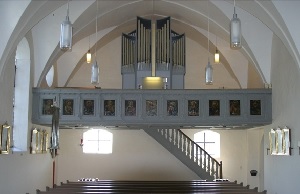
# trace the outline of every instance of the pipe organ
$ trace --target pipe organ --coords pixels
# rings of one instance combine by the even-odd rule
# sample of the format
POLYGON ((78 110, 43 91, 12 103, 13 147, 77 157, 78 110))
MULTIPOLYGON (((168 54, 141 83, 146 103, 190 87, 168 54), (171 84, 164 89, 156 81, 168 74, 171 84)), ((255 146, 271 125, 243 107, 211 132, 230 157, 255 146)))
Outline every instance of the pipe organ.
POLYGON ((185 61, 185 34, 180 35, 171 30, 171 18, 169 17, 153 21, 139 17, 137 17, 137 26, 136 30, 128 34, 122 34, 121 70, 122 74, 122 84, 123 89, 168 89, 184 89, 185 61), (147 80, 155 80, 150 78, 157 78, 155 79, 157 83, 153 85, 147 80))

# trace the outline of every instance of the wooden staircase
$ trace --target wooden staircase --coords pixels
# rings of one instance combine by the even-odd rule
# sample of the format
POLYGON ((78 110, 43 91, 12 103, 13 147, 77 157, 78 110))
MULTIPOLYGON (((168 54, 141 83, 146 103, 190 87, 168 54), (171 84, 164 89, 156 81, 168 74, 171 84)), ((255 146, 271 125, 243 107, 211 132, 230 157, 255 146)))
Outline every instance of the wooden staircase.
POLYGON ((222 161, 219 162, 208 154, 208 153, 192 140, 179 129, 152 129, 144 129, 145 132, 152 137, 165 148, 176 157, 184 164, 194 172, 202 179, 205 180, 212 181, 216 179, 222 179, 222 161))

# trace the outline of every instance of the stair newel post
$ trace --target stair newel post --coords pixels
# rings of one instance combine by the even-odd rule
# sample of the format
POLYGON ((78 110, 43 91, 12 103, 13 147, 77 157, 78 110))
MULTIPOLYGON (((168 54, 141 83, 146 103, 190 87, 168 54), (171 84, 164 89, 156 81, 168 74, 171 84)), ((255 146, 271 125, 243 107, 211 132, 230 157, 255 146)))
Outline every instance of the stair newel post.
POLYGON ((222 161, 220 161, 220 170, 219 175, 220 179, 223 179, 222 166, 222 161))
POLYGON ((219 178, 219 173, 220 167, 219 169, 219 164, 220 163, 216 162, 216 176, 215 177, 216 179, 219 178))
MULTIPOLYGON (((208 157, 208 168, 207 168, 209 173, 211 173, 211 162, 212 158, 210 157, 208 157)), ((208 156, 208 155, 207 154, 207 156, 208 156)))

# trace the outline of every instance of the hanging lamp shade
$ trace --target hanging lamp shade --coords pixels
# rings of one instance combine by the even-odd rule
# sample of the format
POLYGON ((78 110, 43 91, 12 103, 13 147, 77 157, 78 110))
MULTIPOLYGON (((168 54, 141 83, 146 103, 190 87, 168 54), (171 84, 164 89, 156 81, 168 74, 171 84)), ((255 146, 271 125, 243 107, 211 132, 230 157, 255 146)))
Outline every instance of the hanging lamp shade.
POLYGON ((205 81, 207 85, 211 85, 213 82, 213 69, 210 63, 210 62, 209 58, 208 61, 207 65, 205 69, 205 81))
POLYGON ((61 24, 60 41, 60 49, 63 50, 70 50, 72 47, 72 24, 69 19, 69 2, 68 0, 67 10, 67 14, 66 18, 61 24))
POLYGON ((241 48, 241 39, 242 35, 241 30, 241 22, 237 15, 235 11, 235 6, 234 8, 234 12, 233 17, 230 24, 230 40, 231 42, 230 47, 233 49, 237 49, 241 48))
POLYGON ((91 53, 89 49, 86 55, 86 57, 87 63, 91 63, 91 53))
POLYGON ((219 64, 220 60, 220 55, 218 50, 216 47, 216 51, 214 56, 214 60, 215 64, 219 64))
POLYGON ((69 16, 66 16, 66 19, 62 22, 61 26, 60 43, 60 48, 63 50, 70 50, 72 47, 72 25, 69 19, 69 16))
POLYGON ((98 85, 99 83, 99 69, 96 59, 92 66, 91 73, 91 83, 94 85, 98 85))

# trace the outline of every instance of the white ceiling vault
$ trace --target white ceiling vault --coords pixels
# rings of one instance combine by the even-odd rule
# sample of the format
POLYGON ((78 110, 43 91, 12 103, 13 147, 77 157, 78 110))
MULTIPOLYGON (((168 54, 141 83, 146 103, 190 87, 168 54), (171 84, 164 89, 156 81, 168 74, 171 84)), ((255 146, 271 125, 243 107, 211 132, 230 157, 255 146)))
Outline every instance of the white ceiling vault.
MULTIPOLYGON (((229 25, 233 14, 234 0, 98 0, 98 10, 96 14, 96 0, 70 0, 69 18, 73 25, 73 46, 71 51, 64 52, 59 49, 60 24, 65 19, 68 0, 44 0, 26 1, 12 0, 8 1, 0 1, 0 20, 2 28, 0 50, 0 71, 2 72, 10 57, 14 55, 18 44, 26 36, 31 49, 32 62, 34 66, 34 87, 40 87, 45 86, 47 72, 54 66, 54 87, 65 87, 72 86, 75 78, 81 80, 80 73, 88 69, 85 60, 85 54, 90 46, 92 54, 96 51, 105 53, 104 49, 118 41, 122 33, 130 32, 136 28, 136 16, 148 18, 158 18, 170 16, 172 20, 171 26, 175 31, 186 34, 188 41, 200 48, 199 52, 207 50, 208 24, 208 17, 210 28, 210 54, 214 54, 216 43, 221 55, 222 67, 216 67, 227 72, 226 76, 236 81, 239 88, 249 88, 249 80, 259 78, 262 83, 271 83, 270 71, 272 62, 271 58, 273 36, 277 36, 288 50, 296 63, 300 65, 300 57, 299 53, 300 45, 300 26, 295 19, 300 17, 300 1, 290 0, 235 0, 236 12, 242 23, 242 49, 238 50, 229 49, 229 25), (96 50, 95 45, 96 41, 95 28, 96 15, 97 15, 98 41, 96 50), (248 77, 253 74, 252 78, 248 77)), ((197 51, 193 50, 187 57, 193 58, 197 51)), ((191 59, 187 59, 187 67, 189 63, 191 59)), ((103 59, 108 63, 110 59, 103 59)), ((120 47, 116 53, 120 53, 120 47)), ((109 68, 103 66, 104 70, 109 68)), ((207 62, 207 57, 203 60, 207 62)))

